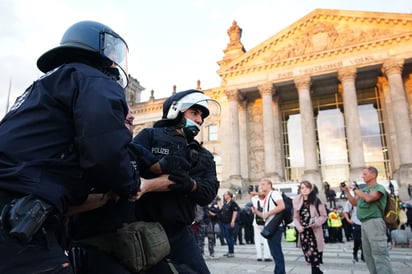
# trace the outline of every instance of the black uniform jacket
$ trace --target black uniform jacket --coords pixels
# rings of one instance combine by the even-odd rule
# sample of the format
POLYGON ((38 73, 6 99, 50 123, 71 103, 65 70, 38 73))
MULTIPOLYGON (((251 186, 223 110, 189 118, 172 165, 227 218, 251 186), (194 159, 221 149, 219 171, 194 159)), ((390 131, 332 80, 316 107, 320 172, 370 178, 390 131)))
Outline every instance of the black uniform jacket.
MULTIPOLYGON (((216 169, 214 159, 212 154, 195 140, 188 144, 184 136, 178 134, 174 127, 162 127, 158 128, 147 128, 142 130, 132 141, 146 148, 159 159, 167 155, 179 155, 185 157, 191 165, 189 172, 190 176, 197 182, 197 189, 189 193, 176 192, 174 191, 166 192, 146 193, 137 202, 137 217, 142 220, 149 221, 159 221, 167 231, 177 229, 190 224, 194 221, 196 203, 202 206, 210 204, 216 196, 219 185, 216 175, 216 169)), ((141 166, 141 176, 147 174, 148 167, 141 166)))

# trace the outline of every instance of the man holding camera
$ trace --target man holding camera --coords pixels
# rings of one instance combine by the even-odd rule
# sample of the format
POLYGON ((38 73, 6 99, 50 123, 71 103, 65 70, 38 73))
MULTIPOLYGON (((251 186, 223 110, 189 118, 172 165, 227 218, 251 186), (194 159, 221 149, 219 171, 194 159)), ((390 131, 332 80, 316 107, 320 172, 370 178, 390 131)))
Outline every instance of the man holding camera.
POLYGON ((341 188, 345 193, 348 199, 353 206, 357 206, 357 215, 361 223, 361 234, 363 255, 370 273, 377 274, 391 274, 393 272, 387 246, 387 242, 386 225, 382 217, 382 212, 381 208, 385 208, 386 202, 386 191, 384 187, 377 183, 378 170, 374 167, 370 166, 363 169, 362 177, 367 185, 364 189, 360 189, 353 185, 341 184, 341 188), (352 195, 350 190, 353 190, 354 196, 352 195))

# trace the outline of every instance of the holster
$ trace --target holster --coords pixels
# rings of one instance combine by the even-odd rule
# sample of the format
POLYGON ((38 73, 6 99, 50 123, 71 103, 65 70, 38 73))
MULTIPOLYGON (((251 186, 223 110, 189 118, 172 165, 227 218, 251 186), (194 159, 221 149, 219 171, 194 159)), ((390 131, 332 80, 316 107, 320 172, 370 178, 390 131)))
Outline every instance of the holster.
POLYGON ((33 235, 37 233, 44 224, 47 218, 54 210, 54 206, 35 196, 31 194, 14 200, 4 206, 1 213, 1 227, 9 231, 9 234, 24 243, 29 243, 32 239, 33 235))

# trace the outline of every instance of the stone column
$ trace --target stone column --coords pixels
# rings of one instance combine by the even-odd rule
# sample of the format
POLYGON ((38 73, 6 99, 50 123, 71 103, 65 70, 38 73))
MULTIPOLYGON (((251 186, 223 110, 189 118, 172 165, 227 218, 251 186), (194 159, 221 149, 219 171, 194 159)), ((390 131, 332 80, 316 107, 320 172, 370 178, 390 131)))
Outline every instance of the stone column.
POLYGON ((274 179, 274 183, 281 182, 284 178, 284 151, 282 135, 283 131, 282 127, 280 111, 279 107, 280 103, 280 99, 276 94, 273 98, 272 106, 273 114, 274 135, 275 153, 275 164, 276 162, 275 169, 276 167, 275 174, 279 177, 274 179))
POLYGON ((386 140, 388 147, 388 154, 390 159, 392 170, 393 172, 397 173, 399 169, 400 164, 399 155, 399 149, 396 138, 396 132, 394 122, 393 124, 394 118, 393 109, 390 95, 389 84, 385 77, 378 77, 377 88, 382 92, 383 96, 383 102, 384 106, 383 110, 383 114, 385 129, 386 140))
POLYGON ((409 120, 408 107, 404 88, 401 73, 403 68, 404 60, 402 59, 389 59, 383 64, 382 69, 388 79, 394 117, 394 122, 396 134, 396 137, 399 149, 400 168, 399 172, 400 194, 400 198, 403 199, 407 198, 407 192, 406 188, 408 183, 412 182, 412 140, 411 127, 409 120))
POLYGON ((299 99, 299 103, 301 118, 302 139, 304 154, 304 169, 303 179, 306 179, 318 185, 318 189, 322 189, 322 183, 321 183, 318 165, 317 150, 316 142, 315 125, 312 102, 311 103, 310 90, 311 80, 309 76, 302 76, 294 80, 296 87, 298 91, 299 99))
POLYGON ((265 177, 269 178, 273 183, 276 169, 275 151, 274 127, 272 106, 273 86, 272 82, 257 87, 262 98, 262 110, 264 149, 264 153, 265 157, 264 162, 265 177))
POLYGON ((349 154, 350 170, 350 180, 360 181, 362 179, 361 174, 365 164, 360 123, 355 83, 356 73, 356 67, 349 67, 338 71, 338 78, 342 85, 342 92, 344 107, 344 114, 347 138, 349 154))
POLYGON ((230 142, 232 146, 228 150, 230 154, 230 182, 233 187, 242 187, 240 168, 240 144, 239 121, 239 113, 238 108, 239 94, 239 90, 228 90, 225 92, 228 99, 229 107, 229 124, 230 128, 228 129, 230 132, 229 137, 231 141, 230 142))
POLYGON ((240 127, 239 126, 240 146, 240 174, 244 184, 242 189, 244 194, 246 193, 249 180, 250 180, 249 176, 248 145, 248 139, 247 134, 248 130, 247 115, 247 100, 239 95, 239 99, 242 100, 240 103, 239 123, 240 127))

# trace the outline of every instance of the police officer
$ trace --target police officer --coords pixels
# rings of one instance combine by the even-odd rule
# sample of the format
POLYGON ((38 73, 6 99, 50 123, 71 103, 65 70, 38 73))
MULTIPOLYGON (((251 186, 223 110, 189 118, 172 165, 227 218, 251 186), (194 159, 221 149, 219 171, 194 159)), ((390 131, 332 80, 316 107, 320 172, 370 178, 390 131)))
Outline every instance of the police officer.
MULTIPOLYGON (((194 219, 196 204, 207 206, 216 197, 219 184, 217 178, 213 155, 198 142, 194 138, 198 133, 205 118, 209 116, 213 103, 216 108, 219 104, 198 90, 189 90, 176 93, 164 102, 162 119, 156 122, 153 128, 145 128, 132 140, 136 147, 142 147, 148 152, 142 161, 141 176, 148 178, 164 173, 170 174, 168 178, 176 183, 167 187, 160 185, 149 185, 143 182, 141 188, 143 195, 137 202, 137 218, 146 221, 157 221, 161 223, 167 233, 171 247, 171 252, 167 259, 173 263, 179 273, 210 273, 206 264, 196 243, 193 232, 190 226, 194 219), (173 168, 178 161, 180 168, 173 168)), ((150 269, 147 273, 169 273, 167 262, 163 261, 150 269)))
POLYGON ((60 45, 44 53, 37 61, 38 68, 46 74, 36 81, 20 96, 0 123, 0 207, 2 211, 0 237, 0 273, 74 273, 57 237, 63 222, 63 217, 69 206, 82 204, 92 189, 100 188, 104 192, 111 190, 121 197, 127 198, 135 196, 139 188, 140 182, 130 161, 127 146, 133 136, 123 124, 129 109, 125 99, 124 88, 127 84, 127 62, 128 48, 126 42, 110 28, 100 23, 91 21, 81 21, 69 27, 63 36, 60 45))

